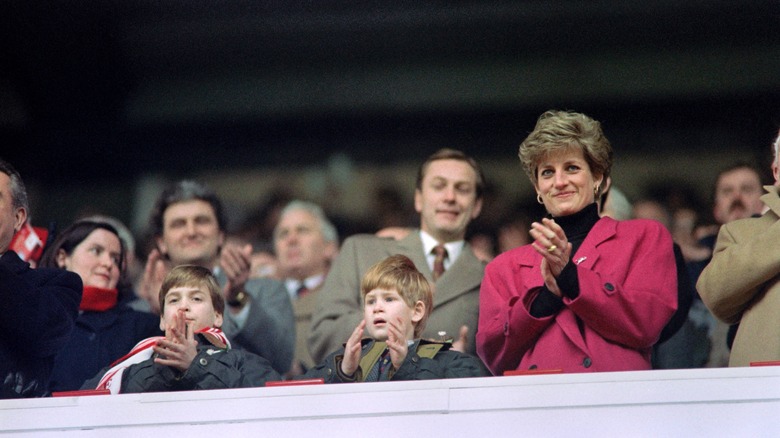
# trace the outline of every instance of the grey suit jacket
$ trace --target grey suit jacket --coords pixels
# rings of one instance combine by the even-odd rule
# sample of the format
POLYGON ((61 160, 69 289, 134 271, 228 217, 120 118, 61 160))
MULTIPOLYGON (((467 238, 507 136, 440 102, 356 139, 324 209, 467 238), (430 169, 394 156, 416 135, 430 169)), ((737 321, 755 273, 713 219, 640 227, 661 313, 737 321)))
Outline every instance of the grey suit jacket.
POLYGON ((697 283, 697 288, 702 300, 715 316, 728 323, 741 322, 730 355, 729 366, 747 366, 754 361, 780 360, 780 256, 780 199, 777 186, 764 186, 768 193, 760 198, 770 208, 762 217, 737 220, 721 226, 711 261, 703 271, 697 283))
MULTIPOLYGON (((236 347, 245 349, 268 360, 279 374, 283 374, 289 370, 292 363, 295 346, 295 319, 291 302, 286 289, 282 283, 276 280, 262 278, 248 280, 245 286, 245 292, 249 294, 251 298, 248 317, 245 324, 240 328, 226 305, 222 329, 236 347)), ((221 277, 221 284, 224 284, 224 276, 221 277)))
POLYGON ((425 257, 419 230, 415 230, 400 241, 368 235, 356 235, 345 240, 319 294, 308 340, 309 352, 317 364, 329 354, 342 346, 363 318, 363 310, 360 293, 360 283, 365 272, 372 266, 390 255, 401 254, 410 258, 419 270, 434 286, 434 306, 423 333, 423 338, 439 339, 439 331, 445 331, 447 337, 457 338, 461 325, 469 326, 469 337, 468 353, 476 355, 475 335, 478 323, 480 286, 484 273, 485 263, 477 259, 467 243, 459 257, 437 282, 433 283, 432 274, 425 257))

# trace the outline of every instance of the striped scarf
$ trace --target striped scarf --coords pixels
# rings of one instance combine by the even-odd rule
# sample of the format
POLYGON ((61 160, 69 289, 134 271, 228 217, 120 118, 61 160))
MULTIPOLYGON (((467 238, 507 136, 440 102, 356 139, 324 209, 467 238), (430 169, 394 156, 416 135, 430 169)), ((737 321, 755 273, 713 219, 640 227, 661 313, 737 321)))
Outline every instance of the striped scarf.
MULTIPOLYGON (((153 353, 152 347, 160 340, 165 338, 161 336, 156 336, 145 339, 141 341, 128 353, 111 364, 111 368, 105 373, 99 382, 96 390, 108 389, 111 394, 117 394, 121 392, 121 386, 122 376, 125 369, 132 365, 142 362, 151 358, 153 353)), ((231 349, 230 342, 219 328, 205 328, 194 332, 200 334, 212 344, 218 348, 223 349, 231 349)))

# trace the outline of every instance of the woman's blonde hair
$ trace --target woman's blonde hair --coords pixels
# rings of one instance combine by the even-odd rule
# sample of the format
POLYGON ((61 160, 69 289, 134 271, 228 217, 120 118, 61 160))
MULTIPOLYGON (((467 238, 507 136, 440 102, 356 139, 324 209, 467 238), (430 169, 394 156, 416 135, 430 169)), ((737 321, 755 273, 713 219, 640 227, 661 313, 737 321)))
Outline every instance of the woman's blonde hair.
MULTIPOLYGON (((535 128, 520 145, 518 155, 522 163, 524 170, 532 183, 536 185, 538 177, 537 172, 539 163, 551 153, 572 148, 580 148, 594 176, 608 177, 613 163, 613 152, 610 142, 604 135, 599 122, 583 114, 575 112, 550 110, 542 114, 537 121, 535 128)), ((596 197, 601 195, 597 192, 596 197)))

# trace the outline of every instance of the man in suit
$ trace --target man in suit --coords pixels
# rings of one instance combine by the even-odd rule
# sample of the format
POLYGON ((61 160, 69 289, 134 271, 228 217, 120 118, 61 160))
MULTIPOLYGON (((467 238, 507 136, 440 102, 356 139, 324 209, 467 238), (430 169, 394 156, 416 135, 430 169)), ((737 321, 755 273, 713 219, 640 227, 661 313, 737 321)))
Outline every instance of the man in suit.
POLYGON ((414 199, 416 211, 420 214, 420 227, 399 240, 368 235, 356 235, 345 240, 318 297, 309 338, 309 353, 318 364, 328 354, 340 347, 364 317, 360 294, 360 282, 364 274, 371 266, 393 254, 406 255, 434 286, 434 306, 422 338, 457 338, 456 347, 474 355, 476 351, 474 334, 478 323, 479 289, 486 265, 476 257, 464 238, 468 224, 480 214, 484 181, 481 170, 474 159, 457 150, 442 149, 432 155, 423 163, 418 172, 414 199))
POLYGON ((286 290, 281 282, 267 278, 249 279, 251 264, 251 245, 240 247, 225 244, 225 218, 221 202, 214 192, 202 184, 192 181, 180 181, 166 188, 156 201, 150 220, 157 246, 148 256, 142 288, 143 294, 151 304, 156 301, 162 280, 172 267, 185 264, 194 264, 213 270, 219 281, 227 304, 222 328, 235 347, 243 348, 269 360, 277 372, 283 374, 289 369, 292 362, 295 342, 295 327, 292 306, 286 290))
POLYGON ((734 340, 729 360, 729 366, 747 366, 752 362, 780 360, 780 274, 777 253, 780 242, 780 198, 777 191, 780 186, 780 174, 778 168, 778 149, 780 145, 780 131, 774 143, 774 157, 772 168, 775 184, 763 188, 768 192, 760 198, 768 209, 762 216, 735 220, 724 224, 719 231, 712 259, 702 272, 697 283, 697 289, 704 303, 716 317, 728 324, 740 323, 734 340))
POLYGON ((14 235, 26 223, 28 206, 26 189, 17 171, 8 163, 0 159, 0 300, 3 304, 3 312, 0 320, 0 398, 40 397, 46 395, 55 357, 68 341, 77 316, 82 293, 82 283, 78 274, 58 269, 31 269, 28 263, 22 261, 9 246, 14 235))
POLYGON ((281 211, 279 221, 274 230, 273 236, 279 274, 283 280, 292 301, 296 322, 296 337, 295 358, 288 377, 302 374, 315 365, 308 352, 307 339, 317 296, 324 282, 333 260, 338 252, 338 232, 317 204, 294 199, 281 211))

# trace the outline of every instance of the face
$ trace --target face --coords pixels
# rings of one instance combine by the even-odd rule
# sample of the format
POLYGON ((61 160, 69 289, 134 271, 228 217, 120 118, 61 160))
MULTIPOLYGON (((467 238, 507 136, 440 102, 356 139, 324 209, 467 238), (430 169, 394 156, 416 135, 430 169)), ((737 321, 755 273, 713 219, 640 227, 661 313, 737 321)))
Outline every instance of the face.
POLYGON ((468 223, 479 215, 482 205, 482 200, 477 198, 476 194, 477 174, 469 164, 461 160, 449 159, 444 159, 431 162, 428 167, 421 183, 421 188, 415 191, 415 209, 421 216, 421 229, 429 234, 441 243, 463 240, 468 223))
POLYGON ((407 339, 414 339, 414 325, 422 319, 424 311, 424 305, 422 301, 418 301, 413 309, 409 307, 396 290, 375 289, 366 294, 364 301, 364 318, 369 335, 373 338, 379 341, 386 341, 388 337, 388 321, 395 321, 400 317, 402 329, 407 339))
POLYGON ((192 200, 172 204, 166 209, 163 215, 163 235, 156 240, 161 252, 169 257, 173 264, 194 264, 210 268, 215 264, 219 250, 224 240, 224 235, 220 230, 214 210, 208 202, 197 200, 192 200))
POLYGON ((0 254, 7 250, 14 235, 22 227, 26 220, 26 210, 22 208, 15 208, 13 205, 13 198, 11 188, 11 182, 10 177, 6 174, 0 171, 0 254))
POLYGON ((173 325, 174 321, 174 317, 180 309, 183 309, 184 316, 187 324, 192 326, 192 330, 196 331, 204 328, 221 327, 223 320, 222 315, 215 311, 209 292, 203 288, 191 286, 184 286, 180 287, 173 287, 165 294, 164 309, 161 319, 160 329, 165 331, 166 325, 173 325))
POLYGON ((77 273, 81 278, 84 286, 89 286, 110 289, 116 288, 119 279, 121 262, 120 258, 121 250, 119 238, 108 230, 98 228, 93 231, 80 243, 75 247, 70 255, 66 254, 64 250, 60 250, 57 256, 58 265, 66 270, 77 273))
POLYGON ((317 218, 305 210, 292 210, 282 216, 274 232, 275 251, 277 255, 279 268, 283 277, 302 280, 313 275, 325 273, 328 269, 330 262, 335 255, 336 249, 336 242, 326 242, 321 231, 317 218))
POLYGON ((721 175, 717 181, 713 214, 718 223, 723 224, 739 219, 749 217, 754 214, 760 214, 764 206, 760 198, 762 191, 760 177, 752 170, 745 168, 738 168, 721 175))
POLYGON ((554 217, 567 216, 578 212, 595 201, 595 188, 601 184, 602 176, 596 177, 592 174, 580 148, 570 148, 561 151, 557 151, 546 156, 539 164, 537 171, 536 191, 541 197, 547 211, 554 217))

